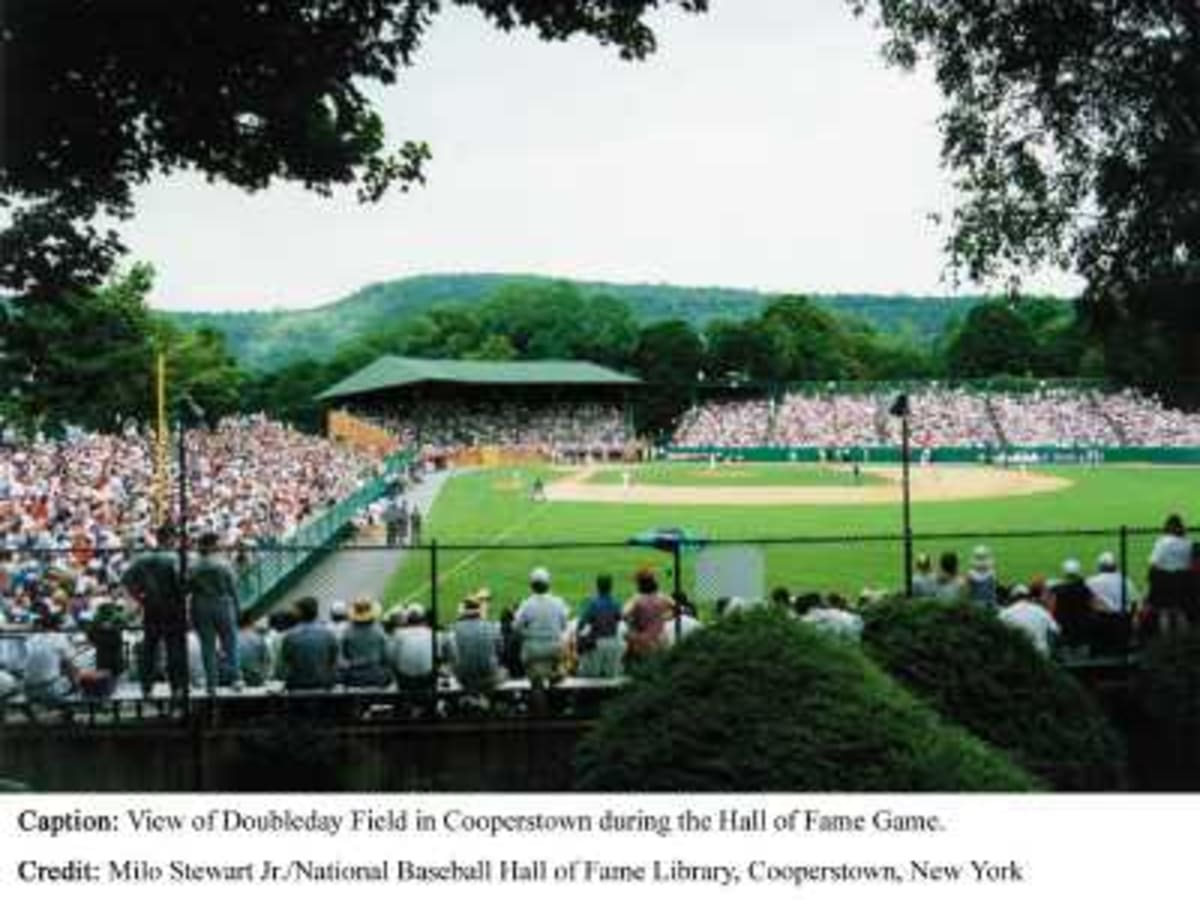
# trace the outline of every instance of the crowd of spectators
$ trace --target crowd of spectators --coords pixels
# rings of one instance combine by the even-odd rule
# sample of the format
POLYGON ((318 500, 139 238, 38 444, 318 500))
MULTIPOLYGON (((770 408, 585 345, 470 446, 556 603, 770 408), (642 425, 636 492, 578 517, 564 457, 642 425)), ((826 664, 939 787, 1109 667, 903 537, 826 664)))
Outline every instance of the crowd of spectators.
MULTIPOLYGON (((1050 386, 1027 392, 981 392, 932 384, 909 394, 912 442, 916 448, 1032 446, 1081 447, 1111 446, 1190 447, 1200 445, 1200 415, 1167 408, 1159 399, 1129 389, 1112 394, 1050 386)), ((790 393, 777 401, 770 398, 714 400, 691 407, 682 415, 672 440, 679 447, 811 447, 832 448, 893 446, 899 443, 899 423, 887 413, 896 393, 875 392, 858 394, 822 393, 790 393)))
MULTIPOLYGON (((154 448, 151 438, 132 429, 121 435, 73 434, 64 439, 0 444, 0 624, 32 622, 39 606, 47 607, 80 623, 113 596, 135 548, 154 543, 152 526, 155 514, 154 448)), ((193 535, 214 533, 220 546, 250 549, 282 540, 299 525, 349 494, 370 476, 378 462, 343 446, 297 431, 261 416, 226 418, 210 429, 196 428, 187 432, 189 526, 193 535)), ((170 505, 178 500, 173 488, 162 497, 170 505)), ((178 458, 172 450, 167 461, 174 468, 178 458)), ((176 517, 178 509, 172 504, 166 515, 176 517)))
POLYGON ((507 401, 499 402, 428 400, 407 408, 357 410, 352 412, 394 433, 404 446, 417 448, 429 455, 451 454, 465 449, 494 446, 535 451, 550 456, 580 456, 589 454, 598 458, 618 457, 634 439, 630 423, 619 405, 599 403, 555 403, 539 404, 507 401))
POLYGON ((324 691, 335 687, 427 690, 435 673, 468 692, 485 695, 509 678, 528 678, 533 685, 549 685, 571 675, 612 680, 701 627, 695 609, 682 594, 672 598, 660 592, 655 574, 645 569, 634 576, 631 596, 625 601, 616 600, 612 576, 598 576, 594 593, 579 604, 576 614, 551 588, 551 573, 541 566, 530 574, 528 596, 491 620, 492 593, 484 587, 463 599, 455 621, 435 632, 426 609, 419 604, 401 605, 385 615, 371 598, 334 603, 323 620, 316 599, 307 597, 264 618, 242 617, 235 637, 232 632, 234 606, 217 609, 230 592, 210 590, 205 604, 196 602, 204 584, 219 585, 230 567, 201 558, 189 573, 187 593, 193 602, 189 621, 162 619, 159 627, 128 628, 136 606, 152 604, 161 595, 153 580, 171 569, 173 554, 152 550, 140 554, 123 584, 122 597, 105 604, 106 627, 63 630, 65 618, 51 606, 40 607, 33 629, 0 639, 0 701, 21 691, 31 701, 55 705, 74 696, 107 697, 122 688, 151 697, 157 682, 165 680, 173 697, 181 696, 186 686, 195 694, 209 694, 223 686, 236 692, 275 684, 288 691, 324 691), (108 636, 116 635, 117 647, 109 647, 108 636))

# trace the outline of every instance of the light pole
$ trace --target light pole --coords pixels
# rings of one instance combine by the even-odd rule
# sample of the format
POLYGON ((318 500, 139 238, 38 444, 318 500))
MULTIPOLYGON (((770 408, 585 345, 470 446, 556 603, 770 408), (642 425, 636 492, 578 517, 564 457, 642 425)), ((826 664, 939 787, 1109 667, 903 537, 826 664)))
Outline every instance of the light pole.
MULTIPOLYGON (((178 492, 179 514, 178 563, 179 581, 185 604, 183 629, 184 633, 185 661, 189 614, 186 608, 187 584, 190 544, 188 498, 188 481, 186 436, 189 425, 199 425, 203 423, 204 412, 187 392, 181 392, 177 415, 178 449, 178 492)), ((198 733, 193 728, 193 773, 196 785, 200 784, 198 733)), ((189 671, 183 683, 183 706, 186 715, 190 718, 191 707, 190 684, 191 680, 189 671)))
POLYGON ((906 598, 912 596, 913 549, 912 543, 910 482, 910 444, 909 421, 910 407, 908 395, 901 392, 893 402, 889 411, 891 415, 900 419, 901 426, 902 496, 902 509, 904 552, 904 581, 906 598))

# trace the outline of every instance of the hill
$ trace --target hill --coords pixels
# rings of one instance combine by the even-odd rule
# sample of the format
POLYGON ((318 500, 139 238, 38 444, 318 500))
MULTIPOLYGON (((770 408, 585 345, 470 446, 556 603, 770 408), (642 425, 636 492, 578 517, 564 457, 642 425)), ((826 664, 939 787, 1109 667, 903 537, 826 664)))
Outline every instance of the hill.
MULTIPOLYGON (((368 285, 344 298, 311 309, 238 312, 184 312, 167 314, 184 329, 212 328, 225 334, 228 345, 244 367, 264 372, 305 356, 327 360, 341 343, 446 304, 477 304, 501 286, 515 282, 550 282, 560 280, 528 275, 468 274, 417 276, 368 285)), ((662 284, 615 284, 599 282, 575 282, 585 293, 610 295, 627 303, 639 324, 673 318, 683 319, 698 327, 715 318, 740 319, 757 315, 774 295, 756 291, 714 287, 684 287, 662 284)), ((820 303, 834 311, 863 319, 879 331, 911 331, 919 340, 932 341, 952 316, 963 315, 982 298, 837 294, 816 297, 820 303)))

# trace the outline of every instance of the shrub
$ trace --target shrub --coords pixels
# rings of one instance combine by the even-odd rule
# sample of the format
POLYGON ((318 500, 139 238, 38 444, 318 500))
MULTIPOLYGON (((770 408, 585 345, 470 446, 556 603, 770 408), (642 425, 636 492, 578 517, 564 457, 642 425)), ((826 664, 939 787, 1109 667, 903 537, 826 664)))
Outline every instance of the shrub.
POLYGON ((1145 652, 1136 688, 1137 700, 1149 726, 1146 734, 1137 735, 1147 752, 1143 767, 1151 769, 1152 786, 1159 789, 1200 789, 1200 632, 1193 630, 1183 634, 1160 638, 1152 643, 1145 652))
POLYGON ((1094 699, 1075 678, 1038 653, 1024 635, 998 621, 992 614, 966 604, 899 601, 876 606, 867 613, 863 637, 865 649, 886 671, 950 720, 955 721, 988 743, 1009 753, 1016 762, 1058 790, 1099 790, 1120 788, 1124 783, 1124 747, 1094 699))
POLYGON ((1034 780, 1011 762, 956 727, 944 724, 930 709, 904 691, 855 648, 840 643, 794 621, 772 613, 754 612, 699 632, 661 658, 649 663, 621 696, 607 703, 595 728, 582 740, 577 759, 577 787, 584 790, 707 791, 924 791, 1027 790, 1036 786, 1034 780))

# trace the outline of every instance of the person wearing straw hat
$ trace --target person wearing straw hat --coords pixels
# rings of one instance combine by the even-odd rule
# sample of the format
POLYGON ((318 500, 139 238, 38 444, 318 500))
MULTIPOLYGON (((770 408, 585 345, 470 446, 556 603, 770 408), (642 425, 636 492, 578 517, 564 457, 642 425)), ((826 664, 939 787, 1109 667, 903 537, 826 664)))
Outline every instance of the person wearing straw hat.
POLYGON ((471 692, 488 692, 503 680, 505 674, 499 663, 502 641, 498 624, 487 620, 487 605, 491 599, 491 592, 486 588, 480 588, 465 599, 460 607, 458 618, 452 627, 448 649, 452 671, 464 690, 471 692))
POLYGON ((340 679, 343 684, 354 687, 385 687, 391 680, 388 663, 388 642, 379 622, 379 609, 377 604, 367 596, 355 599, 349 610, 347 626, 340 639, 340 655, 342 661, 340 679))

